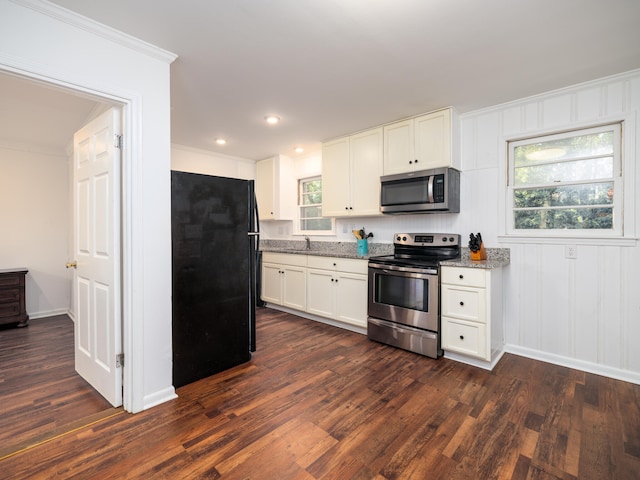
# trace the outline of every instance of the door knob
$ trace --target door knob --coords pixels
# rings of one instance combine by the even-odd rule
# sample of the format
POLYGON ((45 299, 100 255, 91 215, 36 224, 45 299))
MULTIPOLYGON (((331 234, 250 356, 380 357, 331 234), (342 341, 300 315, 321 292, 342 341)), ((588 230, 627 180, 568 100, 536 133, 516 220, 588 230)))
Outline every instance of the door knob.
POLYGON ((74 262, 67 262, 66 264, 66 268, 77 268, 77 261, 72 261, 74 262))

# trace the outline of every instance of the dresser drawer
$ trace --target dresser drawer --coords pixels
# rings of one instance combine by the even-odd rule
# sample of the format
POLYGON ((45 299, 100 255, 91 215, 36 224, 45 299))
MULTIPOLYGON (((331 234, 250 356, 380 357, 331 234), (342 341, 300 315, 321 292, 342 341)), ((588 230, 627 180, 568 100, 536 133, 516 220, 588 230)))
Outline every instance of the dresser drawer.
POLYGON ((19 303, 20 297, 20 288, 4 288, 0 290, 0 305, 11 303, 19 303))
POLYGON ((1 275, 0 278, 0 288, 4 287, 19 286, 21 277, 19 275, 15 274, 8 274, 6 275, 1 275))
POLYGON ((20 314, 20 305, 17 301, 16 303, 12 303, 0 304, 0 318, 14 317, 20 314))
POLYGON ((482 288, 466 287, 461 287, 443 284, 441 287, 441 311, 443 316, 452 316, 461 319, 483 323, 486 323, 486 290, 482 288))
POLYGON ((446 317, 442 317, 442 328, 443 332, 442 339, 442 349, 451 351, 484 359, 486 359, 487 353, 487 347, 486 326, 482 324, 472 323, 446 317))
POLYGON ((482 288, 486 287, 486 275, 484 269, 476 268, 448 267, 444 266, 441 271, 441 277, 442 283, 463 286, 470 286, 482 288))

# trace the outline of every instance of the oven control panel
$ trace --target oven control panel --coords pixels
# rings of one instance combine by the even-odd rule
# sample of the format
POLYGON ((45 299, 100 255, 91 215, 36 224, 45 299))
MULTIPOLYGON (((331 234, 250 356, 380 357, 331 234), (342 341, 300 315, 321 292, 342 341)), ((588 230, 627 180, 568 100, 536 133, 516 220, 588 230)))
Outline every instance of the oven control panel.
POLYGON ((408 246, 426 246, 431 247, 454 246, 460 246, 460 234, 440 233, 396 233, 394 236, 394 244, 408 246))

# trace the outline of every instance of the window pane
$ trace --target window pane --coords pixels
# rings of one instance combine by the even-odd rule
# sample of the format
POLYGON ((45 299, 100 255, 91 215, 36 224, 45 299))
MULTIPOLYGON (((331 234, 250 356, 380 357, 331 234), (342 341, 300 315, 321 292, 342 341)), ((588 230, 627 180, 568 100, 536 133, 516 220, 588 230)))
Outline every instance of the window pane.
POLYGON ((585 208, 577 209, 573 208, 561 209, 554 209, 526 210, 514 212, 515 218, 515 227, 518 229, 609 229, 613 228, 613 208, 585 208))
POLYGON ((590 205, 603 205, 612 204, 614 193, 613 182, 605 182, 597 184, 571 185, 533 189, 520 189, 514 190, 514 205, 516 208, 539 207, 571 206, 590 205))
POLYGON ((302 218, 317 218, 322 216, 322 210, 321 206, 312 206, 310 207, 301 207, 300 212, 301 219, 302 218))
POLYGON ((558 163, 542 164, 522 166, 516 166, 514 173, 515 185, 527 185, 551 183, 560 181, 564 182, 579 181, 595 179, 604 179, 613 177, 613 157, 607 157, 558 163))
POLYGON ((302 204, 304 205, 308 205, 321 204, 322 202, 322 196, 321 192, 314 192, 316 193, 303 194, 302 197, 302 204))
POLYGON ((613 154, 613 147, 614 131, 605 131, 596 133, 581 135, 542 142, 532 143, 514 148, 515 162, 515 167, 545 162, 575 159, 598 156, 609 156, 613 154))
POLYGON ((302 181, 302 193, 307 193, 320 192, 321 190, 321 180, 310 180, 306 181, 302 181))
POLYGON ((331 230, 332 227, 330 218, 317 218, 315 219, 301 219, 301 230, 306 231, 331 230))

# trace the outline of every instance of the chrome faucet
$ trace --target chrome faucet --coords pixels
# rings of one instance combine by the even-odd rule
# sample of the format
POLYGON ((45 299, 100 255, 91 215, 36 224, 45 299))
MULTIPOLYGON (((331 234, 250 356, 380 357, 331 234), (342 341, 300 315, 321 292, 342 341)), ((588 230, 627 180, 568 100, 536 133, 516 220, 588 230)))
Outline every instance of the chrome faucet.
POLYGON ((306 250, 310 250, 311 246, 310 245, 310 238, 307 236, 304 237, 304 238, 306 242, 306 250))

